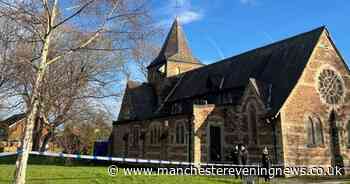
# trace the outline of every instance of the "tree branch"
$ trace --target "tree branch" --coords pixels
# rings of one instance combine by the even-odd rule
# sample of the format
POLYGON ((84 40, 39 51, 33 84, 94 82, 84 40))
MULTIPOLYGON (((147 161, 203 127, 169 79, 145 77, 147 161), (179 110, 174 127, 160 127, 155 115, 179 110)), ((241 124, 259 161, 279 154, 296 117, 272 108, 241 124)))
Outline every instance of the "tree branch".
POLYGON ((52 27, 54 29, 68 21, 73 18, 79 14, 86 8, 96 0, 91 0, 85 4, 81 7, 76 12, 71 15, 67 17, 63 20, 52 27))
POLYGON ((84 43, 79 46, 79 47, 72 49, 71 50, 60 55, 55 57, 47 62, 46 64, 49 65, 64 57, 65 56, 70 54, 76 51, 85 47, 95 40, 101 33, 104 30, 102 29, 99 30, 91 37, 84 43))

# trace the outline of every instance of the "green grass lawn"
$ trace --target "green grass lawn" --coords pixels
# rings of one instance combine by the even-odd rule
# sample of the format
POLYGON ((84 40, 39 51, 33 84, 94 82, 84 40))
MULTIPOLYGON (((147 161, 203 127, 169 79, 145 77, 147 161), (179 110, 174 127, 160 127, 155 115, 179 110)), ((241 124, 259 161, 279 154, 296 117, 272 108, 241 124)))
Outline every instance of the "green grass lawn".
MULTIPOLYGON (((120 171, 117 176, 113 177, 108 175, 107 168, 106 166, 64 166, 42 165, 29 165, 27 173, 27 184, 183 184, 181 183, 190 184, 238 184, 243 182, 233 177, 223 176, 212 177, 204 176, 169 176, 171 175, 154 176, 140 175, 126 176, 120 171)), ((310 177, 298 177, 296 178, 281 178, 273 179, 271 183, 285 184, 316 183, 328 182, 332 181, 333 182, 350 183, 349 177, 330 178, 310 177)), ((10 184, 12 180, 14 171, 14 165, 0 164, 0 184, 10 184)))
MULTIPOLYGON (((235 177, 223 176, 179 176, 163 175, 159 176, 139 175, 133 175, 125 176, 121 168, 119 169, 119 173, 113 177, 108 175, 107 166, 113 164, 106 162, 98 164, 83 160, 73 160, 70 164, 71 166, 67 166, 66 160, 59 158, 50 158, 43 156, 31 156, 29 160, 29 166, 27 172, 27 184, 113 184, 183 184, 181 183, 190 184, 237 184, 242 183, 239 179, 235 179, 235 177)), ((339 181, 350 184, 350 176, 343 176, 339 177, 306 177, 284 178, 274 178, 271 183, 285 184, 304 183, 319 183, 333 181, 339 181)), ((14 170, 15 156, 5 157, 0 158, 0 184, 10 184, 13 178, 14 170)), ((124 165, 130 167, 135 167, 132 165, 124 165)), ((259 179, 260 183, 261 184, 262 178, 259 179)), ((119 165, 121 167, 125 166, 119 165)))
MULTIPOLYGON (((109 176, 107 171, 107 167, 103 166, 99 167, 93 166, 83 166, 85 167, 77 166, 56 166, 34 165, 29 165, 27 173, 27 183, 30 184, 113 184, 161 184, 180 184, 184 183, 191 184, 205 184, 209 183, 211 184, 238 183, 242 183, 238 180, 236 180, 232 177, 216 177, 194 176, 145 176, 147 175, 139 176, 125 176, 120 172, 118 176, 113 177, 109 176)), ((14 167, 13 165, 0 165, 0 184, 4 184, 11 183, 13 177, 14 167)))

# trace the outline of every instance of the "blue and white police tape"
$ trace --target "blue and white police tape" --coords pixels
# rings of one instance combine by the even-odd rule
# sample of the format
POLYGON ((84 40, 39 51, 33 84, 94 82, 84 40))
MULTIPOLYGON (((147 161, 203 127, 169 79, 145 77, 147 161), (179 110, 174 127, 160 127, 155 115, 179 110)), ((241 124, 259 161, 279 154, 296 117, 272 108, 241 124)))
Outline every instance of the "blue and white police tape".
POLYGON ((127 163, 139 163, 158 164, 164 164, 183 165, 192 165, 194 164, 189 162, 169 161, 162 160, 142 159, 130 158, 116 157, 112 157, 96 156, 90 155, 70 154, 59 153, 41 152, 37 152, 33 151, 29 153, 33 155, 38 155, 55 157, 68 158, 83 159, 96 160, 111 161, 127 163))
POLYGON ((3 152, 5 153, 0 153, 0 157, 4 157, 8 156, 17 155, 17 153, 15 152, 3 152))
MULTIPOLYGON (((110 161, 126 163, 130 163, 149 164, 159 164, 170 165, 189 166, 193 165, 206 166, 210 166, 229 167, 259 167, 259 165, 239 165, 231 164, 209 163, 194 163, 190 162, 172 161, 161 160, 147 159, 127 158, 119 157, 111 157, 97 156, 89 155, 71 154, 57 153, 47 152, 43 152, 31 151, 30 154, 33 155, 37 155, 53 157, 67 158, 80 159, 97 160, 106 161, 110 161)), ((0 157, 4 157, 9 156, 16 155, 21 153, 21 151, 17 151, 19 152, 1 153, 0 152, 0 157)))

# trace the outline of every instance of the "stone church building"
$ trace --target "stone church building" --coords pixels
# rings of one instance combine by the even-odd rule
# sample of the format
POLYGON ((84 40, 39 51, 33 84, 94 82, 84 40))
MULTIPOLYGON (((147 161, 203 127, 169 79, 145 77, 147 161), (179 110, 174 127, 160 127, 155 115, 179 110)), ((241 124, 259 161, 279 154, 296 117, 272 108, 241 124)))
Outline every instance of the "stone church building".
POLYGON ((196 163, 221 163, 230 162, 230 152, 236 144, 244 144, 249 152, 249 164, 260 162, 262 149, 267 145, 274 163, 286 165, 350 165, 350 74, 349 69, 330 36, 329 32, 325 27, 321 27, 208 65, 204 65, 192 55, 183 31, 176 19, 158 56, 148 67, 148 82, 142 83, 128 80, 118 120, 114 122, 111 148, 113 156, 195 162, 196 163))

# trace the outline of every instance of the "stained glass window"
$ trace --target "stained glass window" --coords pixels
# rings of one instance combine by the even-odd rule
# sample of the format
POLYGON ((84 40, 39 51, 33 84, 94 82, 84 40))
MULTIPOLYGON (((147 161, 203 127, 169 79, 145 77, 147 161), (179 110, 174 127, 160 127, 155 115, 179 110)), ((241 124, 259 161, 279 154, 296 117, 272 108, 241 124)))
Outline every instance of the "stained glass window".
POLYGON ((322 71, 318 77, 318 90, 322 99, 328 104, 333 105, 339 104, 344 94, 344 88, 342 80, 340 76, 334 71, 329 69, 326 69, 322 71))

